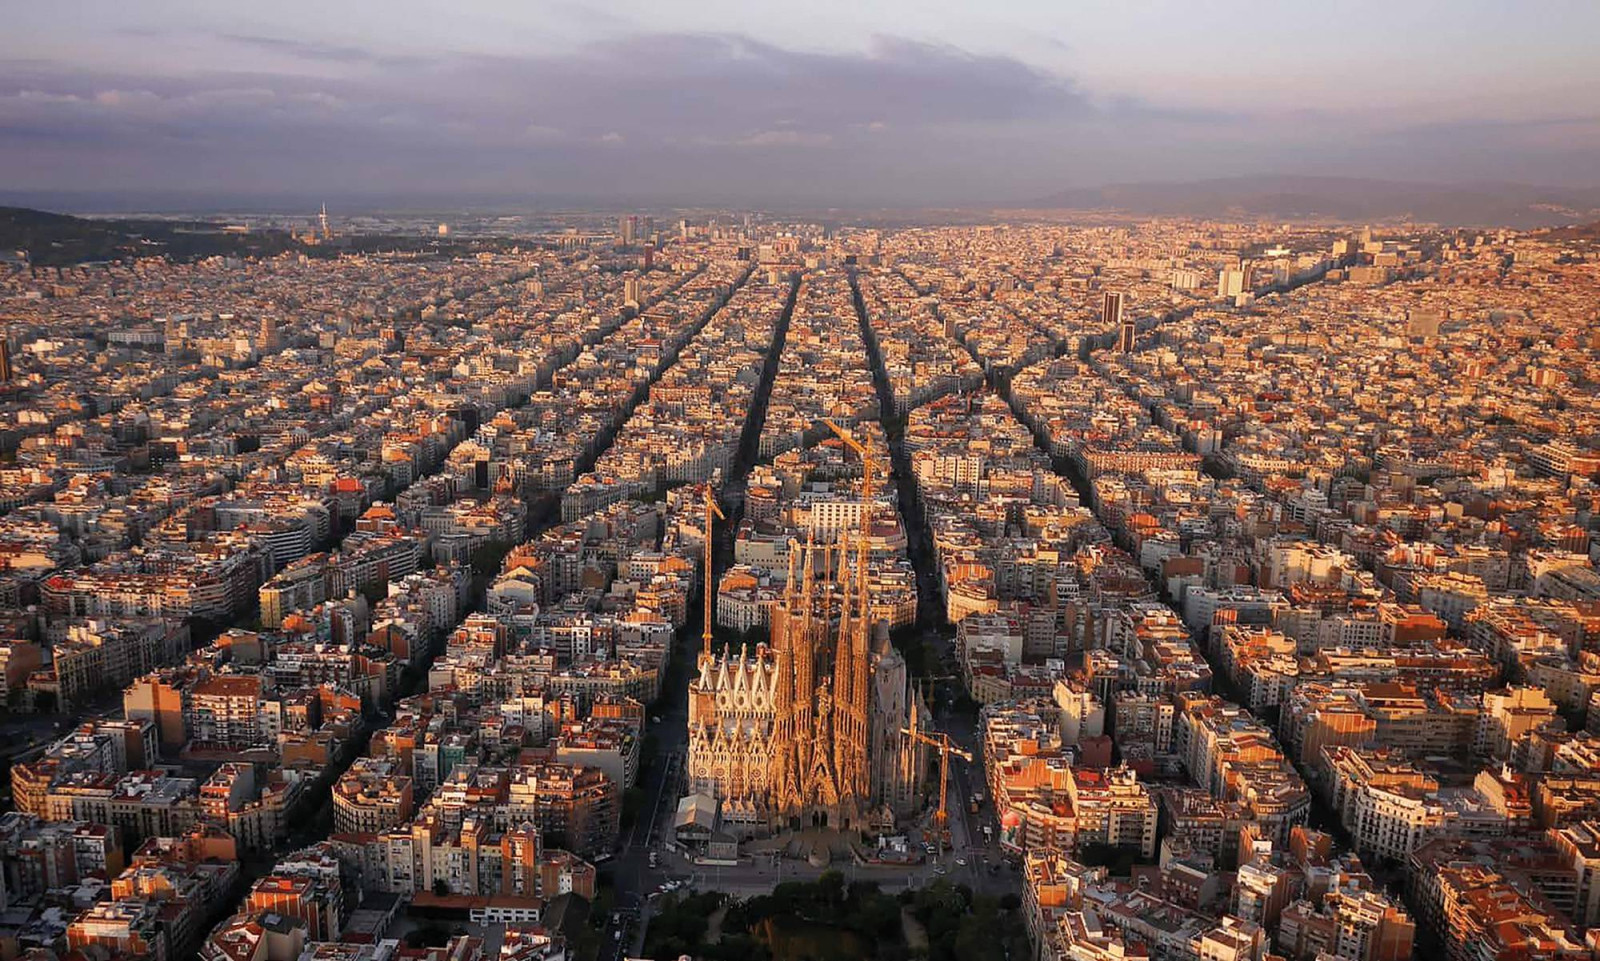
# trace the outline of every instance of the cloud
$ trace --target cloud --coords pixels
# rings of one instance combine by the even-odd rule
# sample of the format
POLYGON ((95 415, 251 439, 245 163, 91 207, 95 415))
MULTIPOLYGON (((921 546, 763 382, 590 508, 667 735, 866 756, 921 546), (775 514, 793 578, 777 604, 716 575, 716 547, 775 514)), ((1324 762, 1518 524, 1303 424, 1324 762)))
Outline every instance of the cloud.
POLYGON ((414 56, 381 55, 359 47, 254 34, 220 33, 215 37, 226 43, 295 59, 349 65, 374 65, 396 67, 416 66, 427 62, 426 58, 414 56))
POLYGON ((0 144, 0 162, 14 167, 41 142, 54 140, 58 151, 94 144, 98 156, 78 156, 68 174, 97 166, 124 180, 184 179, 183 169, 200 151, 211 165, 250 153, 246 169, 269 153, 282 156, 282 177, 314 177, 307 150, 326 163, 361 161, 381 150, 398 178, 411 154, 427 169, 445 134, 464 165, 477 177, 501 168, 508 188, 518 185, 518 169, 536 173, 528 182, 571 190, 604 189, 629 175, 620 166, 584 166, 595 152, 622 144, 655 149, 647 181, 665 186, 676 169, 686 184, 719 167, 753 188, 763 174, 743 160, 719 157, 730 149, 810 151, 842 147, 892 129, 905 138, 946 127, 984 127, 1085 116, 1095 110, 1070 81, 1004 57, 974 55, 955 48, 880 36, 857 54, 792 50, 733 34, 677 34, 635 36, 578 46, 556 57, 441 54, 428 60, 390 56, 356 47, 254 34, 214 34, 213 41, 242 51, 239 69, 186 75, 119 75, 46 64, 0 63, 0 138, 25 133, 30 147, 0 144), (325 65, 360 69, 326 73, 325 65))
POLYGON ((87 183, 132 189, 180 188, 196 184, 236 193, 430 189, 740 202, 841 199, 889 203, 1025 199, 1073 184, 1140 177, 1190 179, 1335 157, 1354 165, 1365 156, 1406 156, 1407 145, 1433 145, 1409 156, 1420 165, 1442 152, 1460 153, 1462 137, 1421 130, 1390 132, 1328 116, 1268 118, 1241 113, 1199 112, 1131 98, 1090 96, 1071 78, 1007 57, 887 36, 873 37, 861 51, 827 52, 791 49, 733 33, 628 34, 571 46, 558 54, 510 56, 442 51, 423 58, 346 45, 248 33, 202 35, 238 62, 229 70, 188 70, 177 56, 169 72, 118 72, 36 59, 0 61, 0 180, 14 188, 63 189, 87 183))
POLYGON ((775 147, 824 146, 833 143, 833 136, 828 133, 809 133, 793 130, 766 130, 733 141, 734 145, 748 147, 775 147))
POLYGON ((570 139, 570 135, 565 131, 558 128, 539 124, 528 124, 523 131, 524 138, 533 143, 560 143, 570 139))

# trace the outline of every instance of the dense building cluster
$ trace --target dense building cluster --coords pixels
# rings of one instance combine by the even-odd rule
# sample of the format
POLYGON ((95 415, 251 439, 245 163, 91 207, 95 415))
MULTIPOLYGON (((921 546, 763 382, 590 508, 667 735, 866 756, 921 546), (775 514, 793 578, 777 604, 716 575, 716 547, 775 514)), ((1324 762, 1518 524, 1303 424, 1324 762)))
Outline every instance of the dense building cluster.
MULTIPOLYGON (((650 796, 699 854, 737 865, 741 841, 841 829, 864 867, 863 834, 903 851, 908 830, 1019 866, 1024 917, 1042 959, 1183 961, 1396 961, 1435 948, 1453 960, 1581 961, 1600 945, 1600 401, 1600 251, 1559 234, 1174 222, 881 229, 681 222, 673 237, 630 215, 612 237, 572 229, 471 256, 370 255, 2 267, 0 297, 0 666, 12 807, 0 817, 0 955, 272 960, 398 956, 394 925, 425 915, 496 925, 502 959, 563 957, 568 907, 598 893, 598 862, 661 836, 650 796), (950 832, 947 765, 976 751, 968 827, 950 832), (993 846, 977 837, 984 793, 993 802, 993 846)), ((478 959, 485 941, 466 934, 404 957, 478 959)))
POLYGON ((892 832, 899 821, 916 812, 925 775, 920 732, 926 710, 910 682, 905 658, 888 643, 890 630, 910 625, 917 612, 916 580, 889 476, 890 454, 877 415, 878 396, 848 276, 827 266, 802 275, 768 402, 758 453, 771 462, 755 466, 747 480, 743 517, 735 533, 734 563, 717 584, 716 622, 759 638, 756 646, 702 653, 689 692, 686 813, 701 808, 714 812, 717 830, 731 837, 756 837, 805 826, 892 832))
MULTIPOLYGON (((500 919, 535 923, 546 900, 595 892, 590 856, 613 849, 624 790, 637 780, 645 716, 700 575, 694 543, 679 548, 676 502, 645 504, 678 477, 651 467, 618 495, 593 493, 596 463, 640 402, 691 341, 749 398, 764 354, 736 359, 699 334, 753 269, 736 245, 712 234, 663 258, 571 248, 423 263, 400 257, 12 271, 8 276, 6 407, 16 415, 3 516, 4 693, 11 710, 84 712, 121 690, 122 712, 106 711, 12 767, 7 850, 54 852, 37 873, 8 857, 3 889, 12 944, 177 958, 272 941, 272 950, 381 935, 399 897, 453 898, 500 919), (243 886, 239 914, 208 938, 204 920, 231 906, 243 886), (593 518, 550 527, 546 517, 580 510, 593 518), (359 909, 369 896, 389 912, 359 909)), ((698 390, 698 373, 665 389, 698 390)), ((742 342, 742 322, 715 329, 742 342)))
POLYGON ((874 241, 878 257, 911 283, 987 371, 997 393, 950 397, 912 410, 905 437, 933 537, 960 670, 983 709, 985 761, 1004 841, 1025 854, 1035 929, 1048 956, 1119 956, 1135 947, 1163 957, 1406 957, 1417 934, 1460 957, 1584 956, 1592 910, 1574 901, 1588 872, 1595 615, 1593 382, 1595 259, 1536 236, 1417 232, 1384 238, 1292 233, 1269 247, 1232 229, 1195 232, 1182 255, 1162 224, 1072 232, 1045 246, 1035 229, 910 231, 874 241), (1006 513, 1006 489, 983 489, 1010 449, 1072 479, 1092 517, 1065 543, 1040 542, 1024 501, 1006 513), (1074 860, 1093 845, 1122 846, 1160 861, 1135 887, 1074 860), (960 528, 941 507, 940 489, 969 492, 960 528), (1054 325, 1027 307, 1043 298, 1059 302, 1054 325), (1008 233, 1003 253, 973 254, 1008 233), (1033 436, 1018 442, 1012 411, 1033 436), (1530 860, 1547 873, 1528 885, 1530 860))

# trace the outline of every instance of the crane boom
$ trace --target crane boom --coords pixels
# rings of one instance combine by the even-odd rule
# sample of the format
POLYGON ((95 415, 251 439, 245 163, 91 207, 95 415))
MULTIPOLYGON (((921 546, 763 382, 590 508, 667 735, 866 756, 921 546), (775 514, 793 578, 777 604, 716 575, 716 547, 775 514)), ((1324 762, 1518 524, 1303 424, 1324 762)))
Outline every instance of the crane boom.
POLYGON ((870 609, 868 567, 869 545, 874 519, 874 459, 870 448, 856 439, 852 432, 845 429, 829 417, 822 421, 851 449, 861 458, 863 468, 861 521, 857 541, 856 585, 859 607, 870 631, 870 609))
POLYGON ((941 847, 943 846, 948 822, 947 797, 949 774, 949 758, 952 754, 970 763, 974 760, 971 753, 952 743, 948 734, 944 732, 929 733, 916 728, 902 727, 902 733, 917 742, 925 744, 938 750, 940 755, 940 795, 939 808, 936 814, 941 847))
POLYGON ((823 423, 861 458, 863 463, 863 501, 870 503, 873 491, 874 463, 870 449, 857 440, 851 432, 845 429, 831 419, 825 417, 823 423))
POLYGON ((701 658, 702 662, 711 656, 711 647, 713 616, 713 600, 715 592, 715 583, 713 567, 713 515, 726 521, 726 517, 717 504, 710 482, 702 486, 705 510, 703 572, 704 618, 701 658))

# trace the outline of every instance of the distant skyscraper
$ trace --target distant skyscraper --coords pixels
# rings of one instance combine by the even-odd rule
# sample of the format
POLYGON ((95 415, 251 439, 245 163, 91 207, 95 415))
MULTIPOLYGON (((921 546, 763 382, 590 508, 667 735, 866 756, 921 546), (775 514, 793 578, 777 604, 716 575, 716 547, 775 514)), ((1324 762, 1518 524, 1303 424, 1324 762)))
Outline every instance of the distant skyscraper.
POLYGON ((642 280, 636 276, 630 276, 625 279, 624 286, 625 302, 627 306, 638 307, 642 304, 642 280))
POLYGON ((263 316, 260 320, 257 349, 263 352, 275 351, 281 348, 281 341, 276 322, 271 316, 263 316))
POLYGON ((321 207, 319 214, 319 228, 320 238, 326 240, 331 238, 331 232, 325 202, 321 207))
POLYGON ((9 384, 13 377, 13 372, 9 341, 7 332, 0 330, 0 384, 9 384))
POLYGON ((631 246, 637 241, 639 222, 637 217, 632 215, 626 215, 619 218, 617 235, 619 243, 623 246, 631 246))
POLYGON ((1105 291, 1103 298, 1103 325, 1108 328, 1115 329, 1119 327, 1122 321, 1123 313, 1122 293, 1115 291, 1105 291))
POLYGON ((1103 307, 1103 323, 1107 328, 1118 331, 1117 349, 1120 353, 1131 353, 1134 349, 1137 332, 1136 321, 1130 316, 1125 315, 1123 307, 1123 295, 1119 292, 1108 291, 1104 294, 1103 307))

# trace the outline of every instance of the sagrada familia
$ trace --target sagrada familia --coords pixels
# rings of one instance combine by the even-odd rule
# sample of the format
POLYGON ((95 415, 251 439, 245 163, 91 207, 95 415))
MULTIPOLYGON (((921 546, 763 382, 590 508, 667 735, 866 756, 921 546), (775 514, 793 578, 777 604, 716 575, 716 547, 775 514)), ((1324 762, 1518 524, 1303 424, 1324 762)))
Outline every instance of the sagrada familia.
POLYGON ((746 836, 817 826, 849 830, 887 830, 919 809, 926 766, 925 748, 906 732, 922 730, 929 721, 920 694, 910 686, 906 662, 869 618, 868 563, 864 536, 854 553, 847 544, 821 545, 791 541, 785 593, 772 615, 771 643, 718 655, 701 651, 698 677, 690 685, 687 789, 720 799, 725 829, 746 836))

